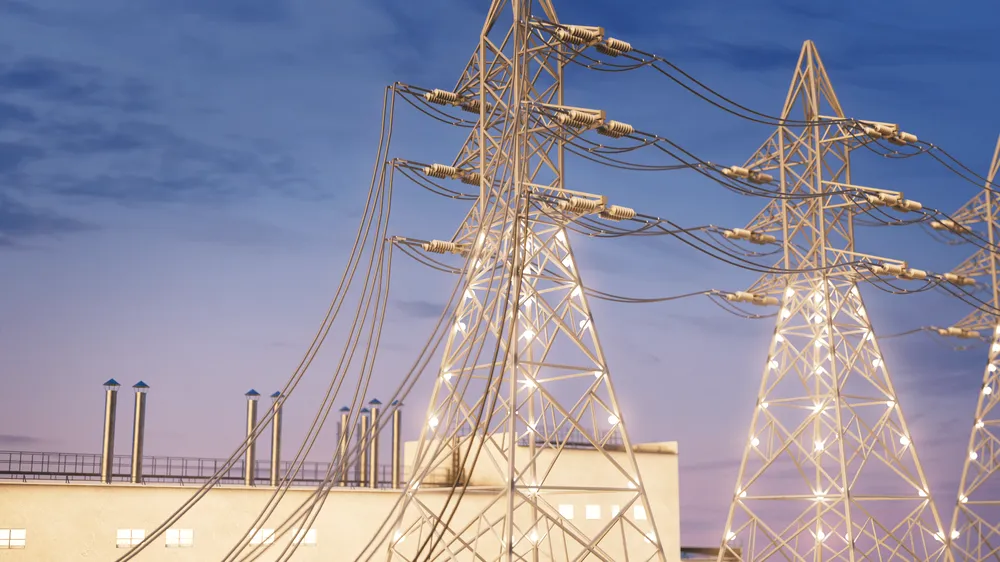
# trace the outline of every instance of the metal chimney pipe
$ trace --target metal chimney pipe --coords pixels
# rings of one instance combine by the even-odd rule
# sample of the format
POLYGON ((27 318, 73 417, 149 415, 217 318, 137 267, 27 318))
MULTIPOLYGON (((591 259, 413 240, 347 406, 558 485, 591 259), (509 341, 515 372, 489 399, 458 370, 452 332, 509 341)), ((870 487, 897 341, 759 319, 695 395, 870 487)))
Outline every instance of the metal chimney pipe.
POLYGON ((280 462, 282 413, 282 409, 278 401, 281 396, 281 392, 277 391, 271 395, 273 402, 272 407, 274 411, 272 422, 271 451, 270 486, 277 487, 280 481, 280 462))
POLYGON ((257 417, 257 401, 260 395, 256 390, 252 389, 245 394, 247 398, 247 439, 250 440, 245 454, 244 477, 244 482, 246 486, 255 486, 256 441, 253 437, 253 433, 256 425, 257 417))
POLYGON ((380 407, 382 403, 378 399, 372 399, 369 403, 371 424, 370 437, 368 484, 370 488, 377 488, 378 484, 378 480, 379 459, 378 455, 379 437, 380 432, 378 427, 380 407))
POLYGON ((349 416, 350 408, 345 406, 340 409, 341 416, 338 430, 339 436, 339 457, 341 465, 341 474, 339 482, 340 486, 347 486, 348 480, 348 474, 350 467, 350 460, 348 457, 348 433, 347 429, 349 422, 349 416))
POLYGON ((103 386, 106 390, 106 396, 102 452, 101 463, 101 482, 107 484, 112 482, 113 474, 115 424, 117 401, 117 394, 120 384, 112 378, 105 382, 103 386))
POLYGON ((391 484, 394 489, 398 489, 401 485, 401 471, 402 453, 401 448, 402 440, 401 436, 402 422, 402 414, 401 410, 402 404, 398 400, 393 402, 389 405, 393 408, 392 421, 392 458, 391 462, 392 466, 392 475, 391 484))
POLYGON ((146 397, 149 386, 141 380, 132 387, 135 392, 135 402, 133 422, 133 435, 131 465, 131 483, 142 483, 143 479, 142 469, 143 459, 144 430, 146 407, 146 397))
POLYGON ((358 438, 359 449, 358 456, 359 460, 358 479, 358 485, 363 487, 365 484, 368 470, 367 439, 369 428, 369 410, 366 408, 362 408, 360 418, 360 432, 358 438))

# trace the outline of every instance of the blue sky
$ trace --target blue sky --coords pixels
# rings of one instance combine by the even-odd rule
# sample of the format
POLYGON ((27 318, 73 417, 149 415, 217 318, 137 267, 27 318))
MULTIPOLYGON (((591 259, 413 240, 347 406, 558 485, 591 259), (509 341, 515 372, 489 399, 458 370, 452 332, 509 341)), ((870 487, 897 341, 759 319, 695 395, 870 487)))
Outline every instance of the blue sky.
MULTIPOLYGON (((150 455, 226 456, 240 436, 244 392, 251 387, 269 395, 296 366, 336 286, 362 206, 376 146, 383 86, 396 81, 443 89, 453 85, 476 41, 487 2, 372 0, 95 0, 83 6, 69 0, 0 0, 0 364, 6 387, 0 395, 0 449, 96 452, 100 447, 101 383, 112 376, 128 386, 142 378, 151 385, 146 448, 150 455)), ((844 109, 850 116, 891 122, 943 147, 983 174, 1000 129, 1000 113, 995 108, 1000 51, 991 37, 1000 7, 984 0, 953 7, 924 1, 811 5, 795 2, 637 2, 564 2, 556 5, 564 22, 598 26, 644 50, 664 55, 718 90, 759 111, 778 113, 803 39, 815 40, 844 109)), ((730 317, 704 300, 645 306, 593 304, 634 440, 680 440, 685 543, 714 543, 722 525, 773 324, 730 317)), ((958 353, 923 336, 885 340, 886 360, 945 518, 949 516, 986 349, 958 353)), ((719 112, 649 71, 610 76, 570 72, 567 104, 605 108, 611 117, 668 137, 714 163, 741 163, 771 131, 719 112)), ((638 296, 660 296, 707 288, 742 289, 755 277, 707 260, 675 241, 575 241, 583 278, 596 289, 638 296)), ((567 177, 573 189, 610 194, 617 202, 688 225, 742 226, 765 202, 731 194, 690 172, 636 173, 599 170, 571 161, 567 177)), ((451 281, 400 260, 391 307, 392 358, 385 361, 373 396, 389 394, 394 370, 407 367, 448 296, 451 281)), ((855 182, 897 190, 932 207, 950 211, 975 194, 975 188, 927 159, 888 161, 862 156, 855 161, 855 182)), ((964 317, 965 307, 940 295, 889 296, 863 288, 877 333, 893 333, 964 317)), ((919 229, 858 229, 859 249, 910 260, 914 266, 945 272, 971 249, 941 247, 919 229)), ((448 238, 466 208, 402 186, 391 233, 420 238, 448 238)), ((401 110, 393 155, 420 161, 449 161, 462 140, 456 132, 401 110)), ((288 440, 305 425, 309 402, 289 402, 288 440)), ((322 388, 325 364, 321 362, 305 388, 322 388)), ((425 407, 425 387, 411 400, 413 416, 425 407)))

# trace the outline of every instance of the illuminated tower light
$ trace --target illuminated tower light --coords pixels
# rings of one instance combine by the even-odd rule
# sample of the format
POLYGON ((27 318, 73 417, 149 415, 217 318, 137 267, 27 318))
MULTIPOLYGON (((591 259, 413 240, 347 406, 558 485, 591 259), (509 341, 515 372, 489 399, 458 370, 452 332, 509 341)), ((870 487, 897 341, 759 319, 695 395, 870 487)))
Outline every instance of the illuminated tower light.
POLYGON ((789 318, 791 315, 791 311, 787 308, 782 308, 781 312, 781 316, 784 320, 785 319, 789 318))
POLYGON ((896 404, 894 400, 892 399, 890 399, 885 402, 885 403, 888 408, 893 408, 895 405, 896 404))
POLYGON ((777 369, 779 365, 778 361, 772 359, 769 363, 769 367, 772 369, 777 369))
POLYGON ((757 437, 753 437, 751 441, 752 446, 756 447, 758 446, 760 442, 758 438, 757 437))
POLYGON ((910 439, 905 435, 904 435, 899 438, 899 442, 902 446, 906 447, 907 446, 911 443, 910 439))
POLYGON ((978 453, 974 451, 970 451, 969 456, 970 460, 972 460, 974 461, 978 459, 978 453))
POLYGON ((428 421, 428 426, 432 429, 436 428, 439 424, 439 420, 436 416, 432 416, 428 421))
POLYGON ((791 287, 787 287, 785 291, 785 296, 790 298, 790 297, 794 296, 795 292, 791 287))
POLYGON ((814 444, 814 450, 817 452, 823 451, 825 445, 823 441, 820 440, 816 440, 814 444))
POLYGON ((619 417, 613 414, 610 414, 608 418, 608 423, 613 426, 614 426, 618 425, 620 421, 619 417))

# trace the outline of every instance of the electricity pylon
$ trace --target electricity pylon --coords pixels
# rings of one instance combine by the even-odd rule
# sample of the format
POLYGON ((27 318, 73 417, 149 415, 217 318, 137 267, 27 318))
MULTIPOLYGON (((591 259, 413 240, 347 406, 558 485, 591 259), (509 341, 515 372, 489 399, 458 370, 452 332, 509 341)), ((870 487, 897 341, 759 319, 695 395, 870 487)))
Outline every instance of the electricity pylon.
POLYGON ((550 0, 493 0, 478 47, 454 91, 429 90, 426 100, 479 114, 478 122, 453 165, 430 164, 423 171, 430 176, 457 179, 480 187, 479 199, 452 240, 426 242, 425 250, 466 256, 465 287, 453 315, 430 405, 388 547, 390 560, 534 560, 665 560, 639 472, 565 228, 579 215, 595 213, 612 220, 634 217, 634 211, 606 204, 604 199, 564 189, 563 146, 568 136, 592 129, 612 136, 630 127, 604 119, 603 113, 563 106, 563 67, 576 50, 592 46, 604 53, 630 48, 624 42, 604 37, 601 28, 561 26, 550 0), (583 499, 605 511, 596 518, 567 508, 575 503, 581 511, 583 499), (589 448, 585 466, 571 448, 589 448), (579 479, 600 484, 579 485, 579 479))
POLYGON ((863 209, 882 206, 904 211, 919 210, 920 204, 901 198, 903 194, 853 185, 849 160, 852 150, 878 138, 902 145, 917 139, 890 124, 846 119, 813 42, 805 41, 781 116, 784 122, 743 167, 726 168, 723 173, 759 184, 777 180, 784 198, 775 199, 747 226, 751 239, 772 235, 782 240, 784 252, 776 267, 795 272, 767 275, 749 290, 758 300, 772 295, 780 299, 781 309, 767 359, 718 559, 805 561, 835 560, 920 561, 935 559, 944 551, 942 526, 857 285, 865 276, 890 274, 903 279, 926 278, 926 273, 892 261, 856 253, 853 216, 863 209))
POLYGON ((934 229, 984 238, 973 228, 985 229, 987 247, 980 249, 956 268, 952 274, 962 285, 974 285, 976 278, 988 282, 990 297, 987 301, 993 311, 977 309, 954 326, 937 330, 943 335, 962 337, 977 337, 980 331, 989 331, 990 343, 988 362, 978 394, 978 400, 950 532, 953 555, 959 560, 1000 562, 1000 374, 997 369, 1000 365, 1000 318, 995 311, 1000 310, 1000 298, 997 273, 1000 261, 996 250, 1000 213, 996 194, 991 186, 1000 168, 1000 139, 998 139, 984 190, 960 209, 949 219, 932 223, 934 229))

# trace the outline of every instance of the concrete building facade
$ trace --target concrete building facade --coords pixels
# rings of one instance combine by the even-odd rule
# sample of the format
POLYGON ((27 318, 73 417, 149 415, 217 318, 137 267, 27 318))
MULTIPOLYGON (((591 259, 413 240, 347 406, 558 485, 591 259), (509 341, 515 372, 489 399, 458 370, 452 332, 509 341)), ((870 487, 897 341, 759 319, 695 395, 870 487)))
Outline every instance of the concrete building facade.
MULTIPOLYGON (((115 560, 141 541, 193 495, 199 484, 74 481, 68 478, 62 481, 42 480, 0 481, 0 561, 62 562, 115 560)), ((274 529, 314 492, 311 486, 292 487, 269 520, 254 526, 254 521, 274 492, 274 488, 230 483, 216 487, 162 536, 152 540, 137 559, 152 561, 219 561, 243 536, 270 546, 258 560, 274 560, 289 541, 301 541, 293 560, 353 561, 378 531, 402 495, 399 489, 377 489, 337 486, 329 491, 322 511, 307 529, 295 525, 287 536, 273 538, 274 529)), ((679 487, 677 445, 672 442, 636 445, 635 452, 652 514, 634 513, 637 524, 653 516, 669 562, 680 560, 679 487)), ((564 495, 550 499, 567 523, 591 532, 600 528, 619 506, 600 503, 584 495, 564 495)), ((580 448, 559 461, 569 466, 554 478, 572 478, 575 484, 600 486, 605 475, 593 473, 587 458, 597 452, 580 448)), ((478 510, 487 496, 476 491, 492 488, 495 483, 479 480, 474 472, 468 476, 469 487, 456 517, 478 510)), ((417 443, 405 443, 404 458, 409 460, 417 443)), ((442 502, 449 488, 440 488, 442 502)))

